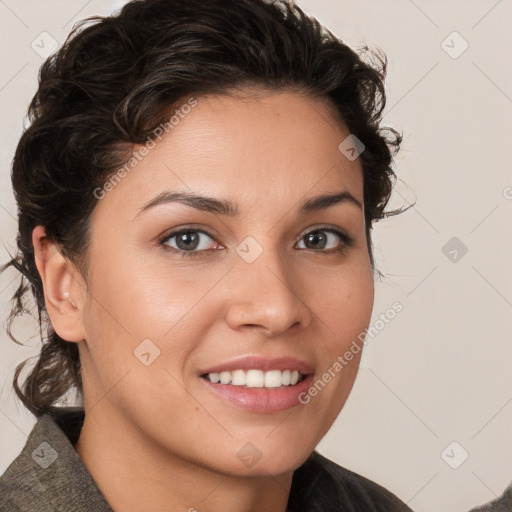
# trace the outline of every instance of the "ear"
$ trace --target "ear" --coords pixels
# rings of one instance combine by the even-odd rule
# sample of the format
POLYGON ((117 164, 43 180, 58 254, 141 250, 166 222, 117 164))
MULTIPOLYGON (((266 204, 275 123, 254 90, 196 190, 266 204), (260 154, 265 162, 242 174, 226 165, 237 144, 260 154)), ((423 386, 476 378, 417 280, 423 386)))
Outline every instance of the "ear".
POLYGON ((32 240, 34 251, 35 263, 42 281, 46 308, 54 330, 62 339, 73 342, 79 342, 85 340, 82 317, 86 286, 78 269, 61 254, 56 245, 47 238, 44 227, 39 225, 32 231, 32 240))

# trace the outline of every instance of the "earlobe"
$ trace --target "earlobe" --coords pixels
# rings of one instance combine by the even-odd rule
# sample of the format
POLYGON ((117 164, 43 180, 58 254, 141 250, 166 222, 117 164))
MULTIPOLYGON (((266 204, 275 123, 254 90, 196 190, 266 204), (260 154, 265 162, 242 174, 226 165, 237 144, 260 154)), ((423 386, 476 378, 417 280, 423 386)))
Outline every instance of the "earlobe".
POLYGON ((77 342, 84 340, 84 332, 82 324, 82 303, 84 284, 76 282, 82 278, 74 265, 64 257, 54 242, 47 238, 44 227, 40 225, 34 228, 32 235, 35 263, 42 281, 46 308, 55 332, 63 339, 68 341, 77 342))

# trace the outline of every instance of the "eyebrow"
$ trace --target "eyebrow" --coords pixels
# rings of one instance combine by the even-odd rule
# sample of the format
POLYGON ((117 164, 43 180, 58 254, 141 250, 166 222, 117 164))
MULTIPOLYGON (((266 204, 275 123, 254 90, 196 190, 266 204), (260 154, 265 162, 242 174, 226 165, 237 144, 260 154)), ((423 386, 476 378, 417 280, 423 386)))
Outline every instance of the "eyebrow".
MULTIPOLYGON (((143 205, 138 211, 136 216, 145 211, 159 205, 176 202, 187 205, 201 211, 220 214, 235 217, 239 214, 238 206, 234 203, 228 200, 223 200, 188 192, 178 192, 164 191, 153 198, 143 205)), ((348 191, 342 191, 337 193, 320 195, 308 199, 300 204, 299 209, 299 214, 306 214, 325 209, 334 205, 342 203, 352 204, 362 210, 363 208, 361 202, 357 199, 348 191)))

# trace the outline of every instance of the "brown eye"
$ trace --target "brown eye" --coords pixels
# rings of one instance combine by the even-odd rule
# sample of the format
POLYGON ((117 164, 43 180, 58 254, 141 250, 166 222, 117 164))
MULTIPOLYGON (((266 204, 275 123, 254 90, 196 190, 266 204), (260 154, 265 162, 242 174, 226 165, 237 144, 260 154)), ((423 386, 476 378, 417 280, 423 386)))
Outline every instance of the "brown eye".
POLYGON ((341 250, 349 246, 353 245, 353 239, 341 231, 331 228, 328 229, 316 229, 307 233, 307 234, 303 236, 299 244, 303 244, 302 248, 321 251, 327 250, 326 252, 330 250, 341 250))
POLYGON ((166 236, 160 243, 170 250, 186 255, 194 255, 205 251, 217 249, 218 245, 210 235, 204 231, 195 229, 181 229, 183 230, 176 231, 166 236))
POLYGON ((304 237, 306 247, 312 249, 324 249, 328 242, 328 238, 324 232, 320 231, 317 231, 310 233, 304 237))

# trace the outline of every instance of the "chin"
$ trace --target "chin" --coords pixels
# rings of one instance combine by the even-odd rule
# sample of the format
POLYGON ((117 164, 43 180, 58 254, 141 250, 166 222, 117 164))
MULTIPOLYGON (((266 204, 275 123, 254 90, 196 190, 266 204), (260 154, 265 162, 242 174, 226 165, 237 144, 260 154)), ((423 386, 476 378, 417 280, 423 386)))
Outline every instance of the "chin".
POLYGON ((313 450, 303 451, 303 445, 300 449, 294 447, 290 447, 286 450, 283 449, 276 451, 269 450, 265 453, 262 452, 259 459, 257 455, 251 460, 249 456, 245 461, 242 457, 242 466, 245 466, 245 470, 240 471, 239 465, 236 472, 242 476, 248 476, 255 477, 259 476, 264 477, 272 476, 276 477, 288 473, 292 473, 303 464, 313 450))

